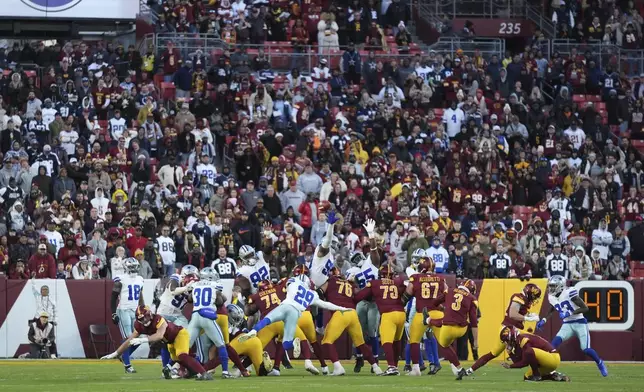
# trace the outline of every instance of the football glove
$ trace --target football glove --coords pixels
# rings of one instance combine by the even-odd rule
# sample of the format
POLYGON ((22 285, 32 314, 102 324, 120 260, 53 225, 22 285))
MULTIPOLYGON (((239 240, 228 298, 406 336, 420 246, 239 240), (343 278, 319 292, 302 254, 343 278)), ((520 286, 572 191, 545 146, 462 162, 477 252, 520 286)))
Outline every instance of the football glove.
POLYGON ((118 324, 120 320, 118 315, 115 313, 113 313, 111 317, 114 324, 118 324))
POLYGON ((368 219, 364 225, 363 223, 363 226, 365 229, 369 238, 370 239, 374 238, 375 233, 375 229, 376 223, 373 219, 368 219))
POLYGON ((544 318, 542 318, 536 325, 536 329, 539 330, 541 330, 546 323, 546 319, 544 318))
POLYGON ((530 313, 525 316, 524 320, 530 322, 535 322, 540 320, 539 316, 533 313, 530 313))
POLYGON ((332 225, 336 223, 339 219, 340 218, 336 217, 335 211, 329 211, 327 214, 327 222, 332 225))
POLYGON ((108 354, 100 358, 102 360, 113 359, 117 357, 118 356, 117 352, 112 352, 114 353, 108 354))

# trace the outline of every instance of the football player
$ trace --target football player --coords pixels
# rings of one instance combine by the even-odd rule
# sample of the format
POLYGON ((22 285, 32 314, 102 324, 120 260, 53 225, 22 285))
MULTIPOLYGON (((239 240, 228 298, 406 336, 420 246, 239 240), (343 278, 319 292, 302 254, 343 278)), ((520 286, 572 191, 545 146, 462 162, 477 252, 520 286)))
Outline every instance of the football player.
MULTIPOLYGON (((303 312, 298 321, 298 327, 301 329, 309 343, 310 343, 314 353, 320 362, 322 374, 327 375, 329 371, 325 361, 321 345, 317 340, 317 334, 315 325, 310 308, 303 312)), ((309 269, 304 264, 299 264, 293 269, 292 276, 295 277, 302 275, 309 276, 309 269)), ((284 285, 288 282, 281 282, 284 285)))
MULTIPOLYGON (((411 365, 411 353, 409 341, 411 320, 412 321, 416 313, 416 302, 414 297, 405 306, 406 316, 405 332, 407 336, 407 343, 405 349, 405 364, 404 371, 409 372, 412 370, 411 365)), ((412 276, 418 273, 418 266, 422 258, 425 258, 425 249, 419 248, 412 253, 410 265, 406 268, 405 273, 408 279, 412 276)), ((431 348, 428 337, 424 337, 424 341, 426 353, 430 363, 435 364, 438 362, 433 357, 431 348)), ((426 368, 422 355, 419 356, 419 368, 422 373, 426 368)), ((405 282, 406 286, 409 282, 408 280, 405 282)))
MULTIPOLYGON (((506 310, 505 317, 502 323, 502 328, 507 327, 514 327, 520 330, 524 330, 524 322, 530 322, 539 321, 539 315, 532 313, 528 313, 530 308, 540 300, 542 292, 540 288, 536 285, 532 283, 528 283, 523 289, 521 293, 516 293, 511 296, 510 303, 506 310)), ((506 342, 499 340, 495 345, 490 352, 482 356, 474 363, 472 367, 466 370, 465 375, 471 375, 473 372, 501 354, 506 348, 506 342)), ((459 380, 463 376, 459 374, 459 380)))
POLYGON ((401 300, 401 293, 404 287, 402 282, 394 280, 395 274, 393 269, 388 263, 380 267, 379 272, 380 278, 367 283, 366 287, 356 294, 356 300, 357 302, 373 298, 375 301, 381 316, 379 330, 382 346, 386 356, 388 369, 382 374, 388 376, 399 375, 397 363, 401 350, 401 339, 404 331, 405 319, 405 314, 403 304, 401 300))
MULTIPOLYGON (((478 303, 475 296, 477 291, 476 283, 468 278, 460 285, 457 288, 448 290, 445 296, 445 310, 441 328, 438 329, 438 334, 436 338, 441 347, 445 348, 444 354, 446 359, 448 359, 454 368, 456 373, 461 379, 467 372, 461 367, 457 356, 452 346, 453 342, 467 333, 468 324, 472 328, 473 340, 472 346, 474 350, 478 349, 478 315, 477 313, 478 303)), ((431 317, 427 309, 423 309, 424 321, 426 325, 431 325, 431 317)))
POLYGON ((555 338, 552 340, 552 346, 556 349, 564 342, 574 336, 578 338, 581 350, 595 361, 603 377, 607 377, 608 373, 606 366, 595 350, 590 347, 590 335, 586 319, 583 314, 588 311, 588 307, 585 303, 579 296, 577 289, 573 287, 566 287, 566 279, 559 275, 554 275, 548 279, 548 298, 551 305, 551 309, 547 315, 537 323, 537 330, 541 329, 546 323, 548 318, 556 311, 559 315, 563 323, 555 338))
MULTIPOLYGON (((421 375, 419 363, 420 353, 420 343, 426 331, 427 327, 424 323, 423 310, 428 310, 432 320, 431 327, 434 336, 438 336, 443 316, 440 306, 444 301, 448 286, 443 278, 434 274, 434 264, 432 259, 426 254, 421 258, 418 267, 419 273, 413 275, 409 278, 409 282, 403 294, 403 302, 408 303, 413 297, 415 300, 415 307, 416 313, 411 321, 409 332, 410 353, 412 364, 412 369, 408 374, 411 376, 417 376, 421 375)), ((429 375, 435 374, 440 370, 441 366, 433 363, 429 375)), ((437 346, 435 350, 432 346, 432 355, 434 358, 438 357, 437 346)))
POLYGON ((354 345, 368 361, 376 375, 383 374, 375 359, 370 348, 365 343, 363 332, 357 313, 355 309, 353 284, 340 276, 340 271, 334 267, 329 278, 325 284, 318 289, 318 293, 324 294, 327 300, 332 303, 341 306, 351 309, 345 312, 334 312, 327 324, 322 342, 323 347, 325 347, 328 358, 333 362, 333 376, 345 375, 345 371, 340 362, 334 343, 342 334, 346 330, 354 345))
MULTIPOLYGON (((190 337, 188 333, 184 328, 167 321, 160 315, 154 315, 146 305, 141 305, 136 309, 134 326, 134 330, 115 352, 102 357, 101 359, 112 359, 124 354, 132 347, 136 347, 143 343, 149 343, 160 341, 167 344, 172 360, 178 362, 192 372, 198 375, 197 380, 212 380, 212 376, 206 372, 199 362, 189 354, 190 344, 190 337), (147 337, 139 338, 139 335, 147 335, 147 337)), ((169 378, 169 369, 164 368, 164 373, 168 372, 166 378, 169 378)))
MULTIPOLYGON (((111 298, 112 322, 118 325, 123 339, 126 340, 133 334, 136 317, 135 313, 138 306, 144 304, 142 293, 144 282, 143 277, 138 274, 140 265, 137 259, 131 257, 124 260, 125 275, 115 277, 111 298)), ((126 373, 136 373, 130 361, 130 356, 138 347, 138 345, 127 346, 122 352, 121 359, 124 365, 126 373)))
MULTIPOLYGON (((370 247, 370 253, 367 258, 362 252, 356 252, 350 259, 351 266, 346 272, 347 280, 356 284, 359 289, 363 289, 368 282, 378 278, 378 268, 380 265, 380 255, 378 251, 375 234, 375 221, 369 218, 364 226, 369 237, 370 247)), ((363 336, 365 336, 371 345, 372 356, 378 357, 379 342, 378 337, 379 313, 375 302, 371 301, 362 301, 357 304, 356 310, 363 330, 363 336)), ((360 349, 356 348, 356 363, 354 368, 354 372, 359 372, 364 365, 364 360, 360 349)))
POLYGON ((262 251, 256 252, 254 248, 248 245, 242 245, 239 251, 239 255, 242 265, 236 274, 248 279, 251 285, 249 293, 253 294, 257 292, 257 286, 262 280, 271 280, 269 267, 264 259, 262 251))
MULTIPOLYGON (((198 272, 197 268, 191 265, 187 265, 182 268, 182 274, 173 274, 166 283, 165 287, 160 297, 156 312, 168 321, 173 323, 178 326, 186 328, 189 323, 183 314, 182 311, 188 302, 188 297, 185 292, 187 290, 181 286, 182 276, 195 275, 195 277, 198 272)), ((164 368, 171 365, 170 355, 165 345, 161 350, 162 364, 164 368)))
MULTIPOLYGON (((282 345, 285 351, 292 349, 294 357, 298 358, 301 352, 300 339, 295 337, 296 330, 298 321, 302 313, 311 305, 334 311, 345 311, 350 309, 321 300, 316 292, 310 289, 311 285, 309 278, 305 275, 301 275, 297 277, 292 277, 288 279, 286 289, 286 299, 281 303, 261 320, 247 333, 241 336, 239 340, 242 343, 256 336, 264 328, 272 324, 280 321, 284 321, 284 331, 282 345)), ((312 364, 310 360, 305 360, 305 369, 311 373, 316 375, 320 373, 312 364)))
MULTIPOLYGON (((248 340, 242 343, 239 342, 239 337, 246 331, 241 329, 244 321, 244 312, 239 306, 232 304, 228 304, 227 310, 229 325, 228 329, 230 332, 230 346, 240 355, 245 356, 251 360, 257 376, 264 376, 273 370, 273 364, 268 353, 263 350, 262 342, 256 337, 248 340)), ((205 365, 206 370, 211 370, 216 368, 220 363, 219 358, 214 358, 205 365)))
POLYGON ((556 371, 560 363, 560 354, 546 340, 537 335, 521 333, 517 328, 511 327, 503 327, 500 333, 500 340, 506 344, 509 356, 513 363, 502 362, 502 366, 507 369, 522 368, 529 366, 532 368, 524 374, 524 380, 531 381, 551 380, 554 381, 570 381, 568 377, 556 371))
POLYGON ((321 287, 327 280, 331 270, 335 264, 335 254, 340 250, 340 241, 334 234, 334 228, 335 224, 340 219, 335 215, 335 211, 326 211, 328 227, 326 233, 321 242, 315 249, 313 258, 307 266, 310 271, 310 278, 316 288, 321 287))
MULTIPOLYGON (((199 274, 199 280, 191 282, 186 286, 193 302, 193 312, 188 326, 188 330, 190 337, 189 348, 197 341, 201 341, 200 333, 203 328, 205 335, 217 348, 219 358, 222 364, 222 378, 230 378, 234 377, 228 371, 228 354, 226 349, 225 340, 221 330, 216 322, 217 316, 216 307, 220 305, 224 302, 221 293, 223 289, 216 273, 211 267, 205 267, 199 274)), ((197 347, 203 362, 206 362, 208 357, 200 342, 197 347)))
MULTIPOLYGON (((259 283, 257 293, 250 296, 244 310, 245 315, 248 316, 259 313, 260 317, 264 318, 280 305, 285 295, 286 287, 272 285, 271 281, 265 280, 259 283)), ((263 350, 274 338, 283 339, 284 333, 284 322, 276 322, 265 327, 258 332, 257 336, 262 344, 263 350)), ((305 360, 305 366, 310 362, 311 372, 315 369, 310 361, 311 355, 309 347, 306 343, 306 337, 300 328, 296 326, 295 333, 295 337, 306 344, 301 345, 301 352, 302 356, 305 360)), ((272 370, 267 373, 271 376, 280 376, 280 366, 284 352, 282 345, 277 345, 274 365, 272 370)))

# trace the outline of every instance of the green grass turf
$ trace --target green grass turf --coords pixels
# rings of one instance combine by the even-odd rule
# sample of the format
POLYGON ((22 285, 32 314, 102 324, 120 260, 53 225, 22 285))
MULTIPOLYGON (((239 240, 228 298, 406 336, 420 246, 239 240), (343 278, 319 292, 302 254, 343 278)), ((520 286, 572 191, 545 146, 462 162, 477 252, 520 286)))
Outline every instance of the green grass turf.
POLYGON ((343 363, 348 374, 342 377, 314 376, 304 372, 302 361, 294 361, 294 370, 282 370, 281 377, 252 377, 244 379, 223 380, 219 378, 219 368, 214 381, 200 382, 193 380, 165 380, 161 378, 160 361, 133 361, 138 373, 125 375, 122 365, 117 361, 78 360, 20 361, 0 361, 0 391, 41 392, 55 391, 76 392, 126 391, 130 392, 155 391, 188 391, 207 390, 280 392, 315 391, 335 392, 386 391, 392 392, 405 391, 453 391, 457 392, 508 391, 564 391, 568 392, 581 391, 642 391, 644 383, 644 364, 608 364, 610 376, 602 379, 594 363, 563 363, 559 370, 572 378, 571 383, 542 382, 538 383, 522 381, 523 370, 504 370, 498 362, 493 362, 478 371, 474 376, 459 382, 455 381, 448 364, 444 363, 443 369, 437 376, 408 377, 403 375, 396 377, 380 377, 370 374, 369 367, 365 367, 360 374, 354 374, 352 361, 343 363))

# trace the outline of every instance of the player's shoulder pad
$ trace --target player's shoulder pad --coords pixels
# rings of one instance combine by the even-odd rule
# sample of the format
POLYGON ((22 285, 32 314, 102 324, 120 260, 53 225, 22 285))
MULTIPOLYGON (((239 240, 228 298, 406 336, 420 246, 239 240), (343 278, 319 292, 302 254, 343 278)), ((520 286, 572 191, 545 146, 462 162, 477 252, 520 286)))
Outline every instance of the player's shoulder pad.
POLYGON ((166 321, 163 316, 157 315, 158 316, 158 320, 156 324, 156 328, 158 328, 162 325, 164 324, 162 323, 166 323, 166 321))
POLYGON ((173 274, 170 276, 170 280, 172 280, 178 282, 180 281, 180 276, 177 274, 173 274))
POLYGON ((521 294, 515 293, 511 298, 511 302, 515 302, 521 305, 525 305, 525 300, 521 294))

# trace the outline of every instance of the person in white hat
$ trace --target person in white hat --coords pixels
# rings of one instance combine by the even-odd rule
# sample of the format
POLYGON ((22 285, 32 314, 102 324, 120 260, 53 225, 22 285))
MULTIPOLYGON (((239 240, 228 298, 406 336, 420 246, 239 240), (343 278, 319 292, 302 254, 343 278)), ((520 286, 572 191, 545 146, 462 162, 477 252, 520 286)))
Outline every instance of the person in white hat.
POLYGON ((311 76, 314 84, 313 87, 315 90, 320 85, 322 85, 326 91, 328 88, 328 83, 331 78, 331 73, 327 65, 327 59, 321 56, 320 57, 319 64, 313 68, 311 76))
POLYGON ((30 353, 19 356, 23 358, 27 357, 36 359, 45 358, 57 359, 57 351, 55 341, 54 325, 49 320, 49 314, 44 311, 39 313, 39 317, 30 324, 28 335, 28 339, 30 343, 30 353))

